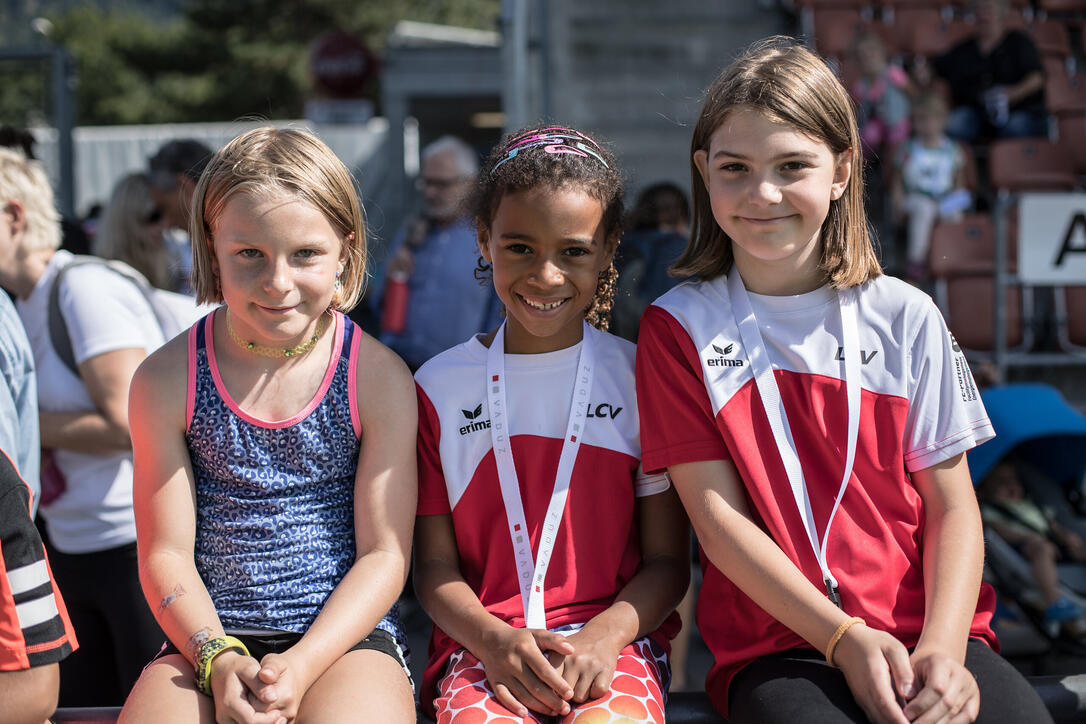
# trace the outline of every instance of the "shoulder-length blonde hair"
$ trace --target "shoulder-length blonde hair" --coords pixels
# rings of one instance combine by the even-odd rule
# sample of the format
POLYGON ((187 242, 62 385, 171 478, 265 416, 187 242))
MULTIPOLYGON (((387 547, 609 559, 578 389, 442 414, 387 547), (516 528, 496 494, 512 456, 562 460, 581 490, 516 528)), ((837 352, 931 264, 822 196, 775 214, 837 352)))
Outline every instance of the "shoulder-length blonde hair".
POLYGON ((707 189, 692 156, 699 150, 709 151, 710 138, 731 111, 739 107, 753 108, 774 121, 788 124, 800 132, 825 143, 835 155, 847 154, 851 161, 851 177, 841 198, 832 201, 821 230, 822 248, 820 267, 834 288, 854 287, 882 274, 866 222, 863 195, 861 143, 852 102, 839 80, 820 58, 790 38, 774 37, 753 44, 718 75, 706 92, 705 100, 690 143, 693 213, 690 242, 671 270, 672 275, 711 279, 729 271, 733 260, 731 240, 714 218, 707 189))
POLYGON ((154 287, 173 290, 173 280, 170 265, 170 258, 162 235, 161 210, 156 207, 150 193, 150 185, 147 175, 135 172, 124 177, 115 184, 94 240, 94 253, 103 258, 123 261, 142 273, 154 287), (152 232, 151 225, 157 227, 157 233, 152 232))
POLYGON ((346 254, 339 287, 333 295, 332 306, 342 311, 351 310, 362 296, 366 280, 366 242, 363 211, 351 175, 343 164, 326 145, 310 133, 300 130, 262 127, 239 135, 215 154, 202 174, 194 192, 190 223, 193 252, 192 286, 200 303, 217 303, 223 300, 212 265, 214 228, 227 202, 237 193, 294 195, 319 209, 341 237, 346 254))

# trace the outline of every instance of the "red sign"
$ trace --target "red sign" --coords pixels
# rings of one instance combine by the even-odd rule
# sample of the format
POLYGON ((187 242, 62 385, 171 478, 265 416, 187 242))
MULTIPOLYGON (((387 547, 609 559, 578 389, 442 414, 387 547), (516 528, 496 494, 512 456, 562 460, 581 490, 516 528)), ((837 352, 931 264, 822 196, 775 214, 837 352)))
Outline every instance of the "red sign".
POLYGON ((360 95, 366 82, 378 73, 379 61, 359 39, 352 35, 343 31, 336 30, 327 32, 316 40, 311 47, 309 61, 311 72, 319 89, 333 97, 356 97, 360 95))

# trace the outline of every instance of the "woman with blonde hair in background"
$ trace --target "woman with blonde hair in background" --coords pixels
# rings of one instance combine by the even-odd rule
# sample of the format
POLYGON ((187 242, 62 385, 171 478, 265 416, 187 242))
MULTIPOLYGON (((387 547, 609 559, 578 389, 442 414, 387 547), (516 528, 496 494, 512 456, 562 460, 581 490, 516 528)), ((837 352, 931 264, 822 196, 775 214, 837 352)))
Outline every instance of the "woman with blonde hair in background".
POLYGON ((156 206, 151 196, 149 178, 143 173, 133 173, 120 179, 114 187, 94 242, 94 253, 103 258, 123 261, 139 271, 154 287, 174 291, 178 286, 173 271, 169 252, 163 236, 166 226, 162 210, 156 206))

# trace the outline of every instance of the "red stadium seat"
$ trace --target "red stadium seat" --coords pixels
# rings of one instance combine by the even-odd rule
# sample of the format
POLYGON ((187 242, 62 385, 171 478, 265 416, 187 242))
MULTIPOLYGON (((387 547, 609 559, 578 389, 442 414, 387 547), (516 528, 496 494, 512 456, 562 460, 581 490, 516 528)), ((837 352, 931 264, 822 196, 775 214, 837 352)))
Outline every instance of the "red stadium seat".
POLYGON ((1001 139, 992 142, 989 147, 989 178, 994 189, 1013 192, 1036 191, 1061 191, 1075 189, 1076 181, 1072 161, 1059 144, 1050 142, 1047 138, 1023 138, 1019 139, 1001 139))
MULTIPOLYGON (((987 214, 971 214, 956 222, 940 221, 933 230, 929 256, 929 269, 936 284, 936 299, 955 338, 962 347, 971 351, 991 351, 994 347, 994 254, 995 240, 993 222, 987 214)), ((1026 317, 1025 297, 1019 285, 1007 285, 1005 299, 1005 331, 1007 348, 1022 350, 1032 344, 1023 321, 1026 317)), ((1013 271, 1017 245, 1010 238, 1008 246, 1008 268, 1013 271)))

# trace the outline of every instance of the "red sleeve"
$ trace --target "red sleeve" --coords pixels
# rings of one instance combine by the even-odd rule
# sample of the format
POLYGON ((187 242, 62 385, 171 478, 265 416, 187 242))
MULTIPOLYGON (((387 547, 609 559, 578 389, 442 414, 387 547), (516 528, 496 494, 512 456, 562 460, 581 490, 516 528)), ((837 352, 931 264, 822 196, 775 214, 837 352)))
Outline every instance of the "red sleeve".
POLYGON ((730 455, 717 428, 710 400, 703 381, 700 358, 687 332, 670 314, 658 307, 650 306, 642 317, 636 355, 636 388, 641 427, 642 463, 646 472, 655 472, 675 464, 705 460, 730 459, 730 455))
POLYGON ((42 542, 30 515, 30 492, 7 455, 0 450, 0 672, 17 671, 60 661, 73 652, 78 646, 61 594, 53 578, 42 542))
POLYGON ((418 431, 417 444, 418 466, 418 494, 417 515, 438 515, 451 513, 447 489, 440 458, 440 421, 433 405, 423 389, 416 384, 418 395, 418 431))

